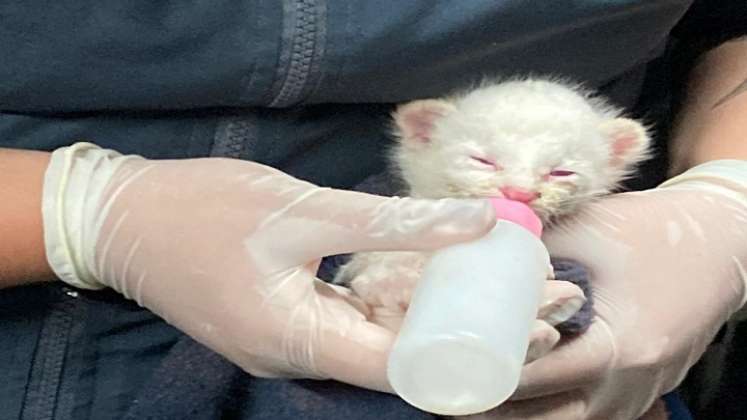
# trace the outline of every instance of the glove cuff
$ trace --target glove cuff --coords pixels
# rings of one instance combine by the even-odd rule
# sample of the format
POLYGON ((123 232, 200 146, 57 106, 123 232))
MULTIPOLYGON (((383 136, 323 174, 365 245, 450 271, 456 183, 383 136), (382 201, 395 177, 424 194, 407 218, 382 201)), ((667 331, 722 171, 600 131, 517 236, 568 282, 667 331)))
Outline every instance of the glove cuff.
POLYGON ((101 289, 106 286, 97 279, 94 261, 94 254, 99 230, 107 212, 108 204, 100 202, 103 193, 117 169, 128 160, 139 156, 123 156, 117 152, 101 148, 93 144, 83 142, 58 149, 53 152, 45 174, 42 201, 42 211, 45 247, 48 263, 57 276, 63 281, 75 287, 86 289, 101 289))
MULTIPOLYGON (((716 160, 701 164, 661 184, 659 188, 677 188, 694 189, 721 194, 737 202, 747 209, 747 160, 716 160)), ((747 316, 747 292, 743 294, 737 317, 742 318, 747 316)), ((747 291, 747 269, 735 258, 737 264, 742 273, 742 278, 745 283, 744 291, 747 291)))
POLYGON ((661 184, 658 188, 684 188, 691 189, 695 188, 725 195, 747 207, 747 160, 725 160, 727 159, 707 162, 694 167, 681 174, 670 179, 661 184))

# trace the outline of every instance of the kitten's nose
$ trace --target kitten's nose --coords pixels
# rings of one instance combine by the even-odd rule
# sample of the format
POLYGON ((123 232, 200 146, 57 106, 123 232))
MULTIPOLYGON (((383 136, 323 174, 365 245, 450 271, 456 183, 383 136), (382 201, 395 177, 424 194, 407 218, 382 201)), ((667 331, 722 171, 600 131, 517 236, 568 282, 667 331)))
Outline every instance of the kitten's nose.
POLYGON ((499 189, 504 196, 504 197, 513 200, 525 203, 529 203, 538 198, 539 197, 539 193, 535 191, 531 191, 519 188, 513 187, 503 187, 499 189))

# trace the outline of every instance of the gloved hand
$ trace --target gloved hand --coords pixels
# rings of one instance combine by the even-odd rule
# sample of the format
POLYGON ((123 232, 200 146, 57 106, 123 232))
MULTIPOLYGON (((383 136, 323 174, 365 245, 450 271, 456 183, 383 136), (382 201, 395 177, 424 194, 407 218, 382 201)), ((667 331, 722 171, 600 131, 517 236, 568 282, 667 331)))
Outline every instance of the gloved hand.
POLYGON ((473 418, 562 420, 571 419, 635 420, 660 396, 674 389, 705 350, 723 323, 744 305, 747 276, 747 161, 715 161, 697 167, 653 190, 615 195, 587 206, 579 215, 548 232, 544 238, 552 255, 574 259, 584 264, 591 272, 595 301, 596 317, 589 330, 579 337, 561 344, 544 357, 525 367, 519 389, 510 402, 489 413, 473 418))
POLYGON ((122 156, 84 143, 54 151, 45 177, 43 205, 46 251, 51 266, 61 279, 74 286, 93 289, 109 286, 135 301, 256 376, 331 378, 368 388, 390 390, 385 375, 386 360, 395 334, 366 320, 368 309, 345 289, 321 282, 315 276, 321 257, 341 253, 382 250, 430 250, 483 235, 494 225, 494 213, 488 201, 399 199, 320 188, 259 164, 230 159, 148 160, 135 156, 122 156))

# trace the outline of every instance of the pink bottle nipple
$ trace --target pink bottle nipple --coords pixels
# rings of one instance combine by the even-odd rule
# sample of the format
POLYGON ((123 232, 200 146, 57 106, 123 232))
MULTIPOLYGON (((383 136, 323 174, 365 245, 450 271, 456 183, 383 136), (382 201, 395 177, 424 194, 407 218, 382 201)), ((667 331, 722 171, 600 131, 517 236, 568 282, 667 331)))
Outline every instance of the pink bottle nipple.
POLYGON ((503 198, 492 197, 490 200, 496 212, 496 217, 500 220, 507 220, 522 226, 539 238, 542 233, 542 222, 533 210, 524 203, 503 198))

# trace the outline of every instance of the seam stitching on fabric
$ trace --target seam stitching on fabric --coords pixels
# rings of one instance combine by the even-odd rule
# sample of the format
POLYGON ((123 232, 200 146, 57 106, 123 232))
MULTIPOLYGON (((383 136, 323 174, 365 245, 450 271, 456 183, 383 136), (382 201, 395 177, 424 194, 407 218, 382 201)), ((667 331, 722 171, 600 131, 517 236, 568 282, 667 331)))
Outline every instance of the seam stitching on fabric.
POLYGON ((270 104, 269 107, 280 107, 287 106, 298 100, 305 87, 311 69, 315 51, 319 17, 317 13, 316 0, 295 0, 295 17, 293 35, 290 47, 290 61, 285 79, 279 92, 270 104))

